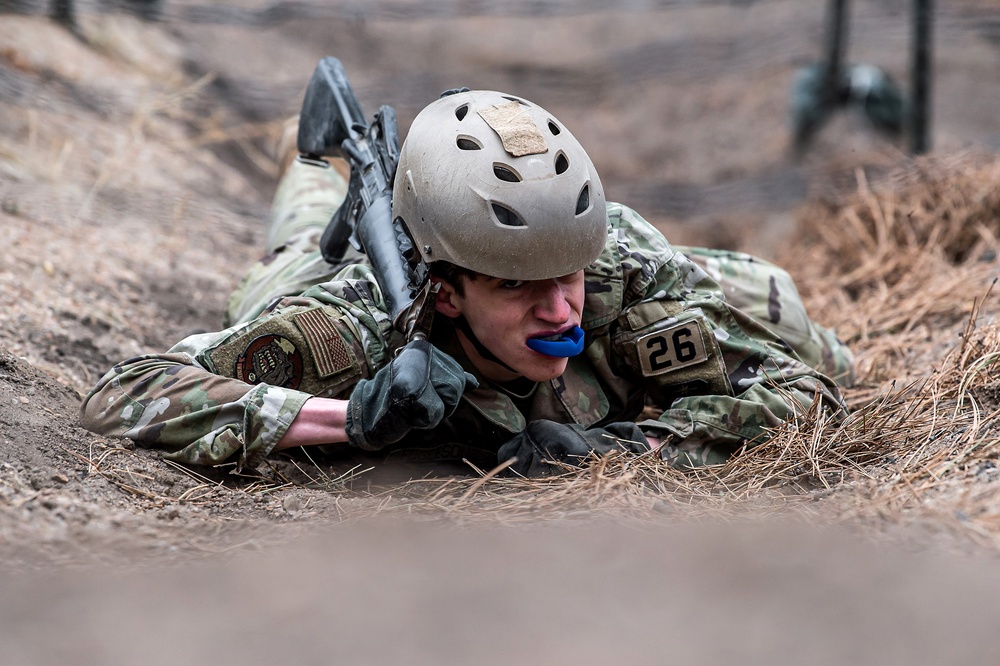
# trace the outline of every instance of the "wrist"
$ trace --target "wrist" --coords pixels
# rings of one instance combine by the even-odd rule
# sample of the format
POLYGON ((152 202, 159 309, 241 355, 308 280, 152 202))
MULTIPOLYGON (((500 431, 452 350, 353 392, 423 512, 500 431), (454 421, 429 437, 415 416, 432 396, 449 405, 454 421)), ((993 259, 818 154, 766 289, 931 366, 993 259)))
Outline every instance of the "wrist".
POLYGON ((651 451, 656 451, 662 446, 663 442, 659 437, 651 435, 646 435, 646 440, 649 446, 651 451))
POLYGON ((312 397, 305 402, 287 430, 275 447, 276 450, 297 446, 315 445, 348 442, 345 428, 347 404, 346 400, 312 397))
POLYGON ((363 408, 364 398, 348 401, 345 412, 345 431, 346 441, 353 446, 368 451, 378 451, 381 447, 371 443, 366 436, 364 427, 363 408))

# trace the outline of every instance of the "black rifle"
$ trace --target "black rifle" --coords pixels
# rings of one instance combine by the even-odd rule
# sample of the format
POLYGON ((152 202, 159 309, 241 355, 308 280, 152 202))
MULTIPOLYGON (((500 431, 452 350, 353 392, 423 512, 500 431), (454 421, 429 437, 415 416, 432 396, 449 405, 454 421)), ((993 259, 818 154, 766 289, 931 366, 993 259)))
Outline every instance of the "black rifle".
POLYGON ((333 265, 342 261, 347 242, 368 256, 396 329, 410 339, 427 335, 434 304, 427 308, 428 287, 427 268, 415 251, 410 237, 400 220, 392 219, 392 186, 399 155, 399 144, 395 111, 391 106, 382 105, 369 126, 340 61, 332 57, 324 57, 317 66, 306 91, 301 112, 297 141, 300 161, 320 167, 330 168, 324 157, 341 157, 348 161, 351 172, 347 197, 330 221, 321 238, 320 247, 324 258, 333 265))

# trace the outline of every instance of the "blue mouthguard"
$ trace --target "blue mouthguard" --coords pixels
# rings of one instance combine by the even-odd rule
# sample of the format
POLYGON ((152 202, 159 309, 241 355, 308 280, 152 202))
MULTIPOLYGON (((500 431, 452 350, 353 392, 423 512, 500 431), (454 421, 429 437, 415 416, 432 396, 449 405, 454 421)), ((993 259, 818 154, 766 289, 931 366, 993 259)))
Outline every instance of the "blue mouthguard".
POLYGON ((529 348, 539 353, 554 357, 569 357, 577 355, 583 351, 584 345, 584 331, 577 325, 562 334, 558 340, 544 340, 530 337, 525 343, 529 348))

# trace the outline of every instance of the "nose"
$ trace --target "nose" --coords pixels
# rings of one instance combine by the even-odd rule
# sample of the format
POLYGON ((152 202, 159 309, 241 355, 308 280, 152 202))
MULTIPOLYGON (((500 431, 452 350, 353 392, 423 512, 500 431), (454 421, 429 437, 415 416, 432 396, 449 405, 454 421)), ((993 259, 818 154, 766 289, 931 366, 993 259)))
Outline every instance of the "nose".
POLYGON ((568 298, 567 287, 558 280, 551 279, 549 280, 539 280, 536 284, 536 294, 535 305, 533 309, 535 315, 539 320, 557 324, 563 324, 569 319, 572 309, 568 298))

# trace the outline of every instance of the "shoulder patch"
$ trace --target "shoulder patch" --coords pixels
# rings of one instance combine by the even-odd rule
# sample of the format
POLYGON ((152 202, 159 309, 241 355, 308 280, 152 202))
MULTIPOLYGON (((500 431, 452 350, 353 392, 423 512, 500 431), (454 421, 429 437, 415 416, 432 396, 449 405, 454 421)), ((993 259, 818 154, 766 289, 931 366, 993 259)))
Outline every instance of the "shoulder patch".
POLYGON ((310 349, 319 377, 324 378, 341 372, 354 366, 354 358, 346 342, 330 317, 320 309, 316 308, 295 316, 293 321, 305 338, 310 349))
POLYGON ((293 389, 297 389, 301 383, 303 375, 303 366, 302 355, 293 343, 286 337, 276 334, 266 334, 255 338, 236 356, 233 369, 233 376, 249 384, 258 384, 263 383, 293 389))
POLYGON ((670 373, 705 361, 709 358, 699 321, 695 319, 682 322, 669 327, 651 332, 637 339, 636 343, 642 374, 648 377, 670 373))
POLYGON ((678 397, 685 395, 734 395, 727 373, 726 359, 716 335, 716 329, 701 307, 692 306, 688 309, 679 311, 681 304, 670 301, 645 301, 634 306, 618 320, 621 325, 613 334, 612 347, 630 373, 642 376, 647 399, 666 409, 678 397))
POLYGON ((304 392, 323 397, 338 396, 350 388, 366 369, 364 351, 352 336, 348 325, 319 308, 303 310, 294 305, 283 310, 263 316, 201 353, 197 358, 209 371, 251 384, 263 383, 304 392))

